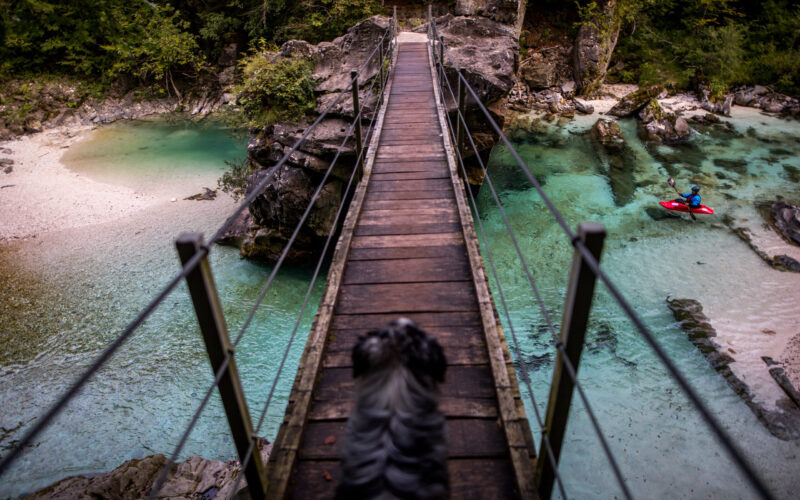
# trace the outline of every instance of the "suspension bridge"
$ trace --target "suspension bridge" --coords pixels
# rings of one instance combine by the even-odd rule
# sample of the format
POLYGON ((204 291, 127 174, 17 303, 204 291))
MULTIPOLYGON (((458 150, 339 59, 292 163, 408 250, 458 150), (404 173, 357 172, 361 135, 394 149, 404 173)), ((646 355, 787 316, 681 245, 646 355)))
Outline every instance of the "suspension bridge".
POLYGON ((558 463, 573 394, 577 391, 619 486, 619 496, 634 498, 576 375, 596 281, 601 281, 667 369, 761 498, 773 497, 739 450, 599 265, 605 231, 597 224, 585 223, 573 232, 547 197, 455 63, 431 17, 427 35, 398 34, 395 19, 350 82, 276 166, 276 171, 302 144, 325 115, 341 101, 351 97, 355 118, 338 152, 348 140, 355 142, 355 165, 283 357, 271 379, 269 394, 254 426, 238 375, 234 354, 340 156, 337 152, 239 332, 230 339, 207 256, 215 242, 262 190, 271 177, 265 177, 206 244, 198 234, 182 235, 177 241, 182 269, 65 393, 0 460, 1 476, 99 369, 179 284, 186 279, 215 377, 148 495, 155 498, 214 392, 219 389, 241 465, 230 498, 245 484, 251 499, 330 498, 335 490, 343 432, 354 398, 350 352, 358 336, 400 316, 410 317, 440 341, 448 361, 446 380, 441 386, 440 409, 446 418, 449 435, 449 473, 452 498, 550 498, 554 491, 569 499, 568 480, 559 474, 558 463), (543 200, 575 251, 562 318, 558 332, 539 294, 538 288, 465 120, 466 101, 478 107, 543 200), (556 359, 546 412, 540 415, 529 381, 520 392, 510 352, 519 358, 519 346, 508 306, 483 229, 472 191, 465 188, 466 170, 462 153, 471 149, 482 171, 520 260, 520 264, 556 343, 556 359), (259 451, 258 437, 315 284, 328 258, 330 262, 326 285, 293 384, 283 422, 265 464, 259 451), (360 89, 379 98, 369 120, 359 103, 360 89), (534 438, 522 398, 530 398, 538 440, 534 438), (505 321, 511 342, 507 342, 501 316, 505 321), (488 280, 494 281, 497 304, 488 280))

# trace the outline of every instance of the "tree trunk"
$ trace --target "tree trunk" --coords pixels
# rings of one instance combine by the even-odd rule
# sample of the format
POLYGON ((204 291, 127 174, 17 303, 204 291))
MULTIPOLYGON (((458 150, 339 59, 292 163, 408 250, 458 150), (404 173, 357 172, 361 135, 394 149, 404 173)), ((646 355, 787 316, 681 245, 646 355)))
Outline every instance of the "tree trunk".
POLYGON ((583 23, 576 38, 573 56, 574 60, 573 70, 578 94, 584 96, 591 96, 595 94, 604 81, 613 51, 617 43, 622 22, 617 13, 617 0, 606 0, 594 19, 588 20, 583 23))

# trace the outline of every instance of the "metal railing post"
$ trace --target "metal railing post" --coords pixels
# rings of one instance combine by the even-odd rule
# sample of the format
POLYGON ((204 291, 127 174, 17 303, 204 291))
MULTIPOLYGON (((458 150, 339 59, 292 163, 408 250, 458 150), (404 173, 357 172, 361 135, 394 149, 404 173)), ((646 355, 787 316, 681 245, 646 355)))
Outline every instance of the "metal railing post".
MULTIPOLYGON (((253 432, 253 428, 243 389, 240 380, 231 342, 229 337, 221 304, 219 300, 208 259, 204 258, 196 268, 185 277, 199 324, 207 350, 213 373, 217 373, 228 354, 231 358, 219 382, 218 387, 236 448, 238 452, 240 463, 244 463, 245 457, 252 443, 256 446, 244 471, 251 499, 263 500, 266 494, 265 469, 253 432)), ((184 233, 177 238, 176 245, 181 262, 184 266, 202 247, 202 235, 198 233, 184 233)))
POLYGON ((466 109, 465 102, 466 90, 464 87, 464 70, 460 67, 458 70, 458 97, 456 121, 456 139, 457 137, 456 145, 457 151, 461 152, 463 144, 465 128, 462 124, 462 120, 459 116, 463 117, 464 122, 466 122, 466 109))
MULTIPOLYGON (((356 153, 356 159, 360 157, 363 146, 362 139, 362 132, 359 99, 359 87, 357 79, 358 72, 354 70, 350 71, 351 80, 353 81, 352 86, 352 94, 355 125, 356 153)), ((356 167, 358 167, 358 159, 357 161, 356 167)))
POLYGON ((439 81, 443 83, 445 74, 444 56, 444 45, 442 41, 435 40, 434 43, 438 43, 439 47, 439 81))
MULTIPOLYGON (((577 248, 574 253, 562 322, 560 342, 577 374, 581 355, 597 277, 585 262, 577 248)), ((555 362, 543 434, 546 433, 553 453, 553 460, 557 467, 564 436, 574 387, 574 383, 567 372, 561 350, 559 348, 555 362)), ((548 456, 547 445, 543 436, 537 461, 536 477, 540 498, 550 499, 555 479, 555 471, 548 456)), ((602 225, 591 222, 586 222, 579 225, 578 236, 599 263, 601 253, 606 233, 602 225)))

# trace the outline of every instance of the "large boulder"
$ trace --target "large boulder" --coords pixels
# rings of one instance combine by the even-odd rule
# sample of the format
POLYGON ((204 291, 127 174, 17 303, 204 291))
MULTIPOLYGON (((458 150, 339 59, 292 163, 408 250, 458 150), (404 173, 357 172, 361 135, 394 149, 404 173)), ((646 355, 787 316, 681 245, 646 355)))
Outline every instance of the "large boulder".
POLYGON ((775 225, 786 240, 794 243, 800 245, 800 207, 781 201, 776 201, 771 205, 775 225))
POLYGON ((456 15, 461 16, 482 16, 497 22, 513 26, 519 31, 523 22, 525 9, 527 2, 526 0, 457 0, 455 8, 456 15))
MULTIPOLYGON (((449 81, 454 84, 457 80, 456 72, 451 59, 464 71, 465 77, 483 103, 490 103, 505 97, 514 84, 519 49, 517 36, 513 27, 493 21, 484 17, 456 17, 449 14, 436 19, 437 29, 448 49, 449 58, 445 57, 445 66, 449 81)), ((427 32, 427 24, 414 30, 418 32, 427 32)))
POLYGON ((639 113, 640 125, 639 129, 641 134, 645 140, 658 143, 673 144, 684 142, 689 139, 691 132, 689 125, 683 118, 663 109, 660 105, 657 99, 652 99, 639 113))
POLYGON ((590 133, 600 162, 607 165, 607 174, 615 202, 619 206, 623 206, 633 200, 636 187, 634 172, 636 165, 636 159, 634 153, 628 145, 619 126, 615 121, 599 119, 592 128, 590 133))
MULTIPOLYGON (((267 56, 279 58, 302 57, 314 62, 313 76, 317 95, 316 112, 330 111, 294 152, 293 147, 312 123, 311 117, 296 123, 278 123, 252 131, 247 148, 249 160, 254 169, 246 184, 248 195, 258 188, 259 194, 251 204, 249 210, 219 242, 239 245, 244 256, 258 260, 275 261, 290 238, 334 158, 338 155, 337 163, 324 185, 288 256, 289 261, 304 263, 311 261, 321 247, 330 230, 343 195, 344 182, 349 180, 355 160, 355 143, 352 137, 346 139, 354 118, 352 98, 349 92, 331 107, 339 95, 350 84, 350 71, 360 69, 390 26, 390 18, 375 16, 352 27, 344 36, 316 45, 297 40, 286 41, 277 53, 267 56), (274 166, 288 153, 287 161, 278 171, 274 166)), ((376 96, 367 94, 369 79, 379 71, 377 58, 373 58, 359 80, 361 101, 365 113, 361 116, 365 126, 376 106, 376 96)), ((387 50, 391 39, 387 36, 383 41, 387 50)))
MULTIPOLYGON (((336 38, 331 42, 322 42, 315 47, 305 42, 290 41, 285 43, 292 45, 281 49, 280 53, 308 53, 315 62, 313 77, 317 83, 315 92, 337 92, 347 88, 350 82, 350 71, 360 69, 390 25, 391 19, 381 16, 374 16, 353 26, 344 36, 336 38)), ((360 77, 359 82, 361 84, 373 77, 379 71, 379 65, 375 56, 360 77)), ((391 40, 390 35, 384 39, 384 48, 387 49, 391 40)))
POLYGON ((583 23, 580 27, 576 36, 573 57, 573 69, 578 95, 593 96, 602 84, 608 69, 613 51, 617 43, 622 21, 617 12, 617 0, 603 0, 600 5, 596 17, 583 23))
POLYGON ((658 84, 654 86, 643 88, 629 94, 624 97, 608 111, 608 114, 617 117, 628 117, 633 115, 646 106, 652 99, 656 98, 664 92, 664 88, 658 84))

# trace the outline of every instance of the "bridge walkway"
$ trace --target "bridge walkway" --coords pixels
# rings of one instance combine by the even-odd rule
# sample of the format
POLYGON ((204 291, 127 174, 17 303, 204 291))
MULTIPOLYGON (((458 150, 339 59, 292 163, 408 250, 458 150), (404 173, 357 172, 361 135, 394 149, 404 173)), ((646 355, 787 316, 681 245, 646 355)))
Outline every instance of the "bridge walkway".
POLYGON ((373 138, 363 177, 354 198, 332 262, 325 293, 300 364, 286 413, 267 468, 269 498, 330 498, 338 481, 340 446, 354 397, 351 352, 358 336, 401 316, 409 317, 438 339, 449 362, 445 382, 441 387, 440 408, 447 420, 449 435, 449 468, 452 498, 527 498, 534 497, 532 479, 534 449, 510 358, 489 292, 461 179, 457 175, 442 111, 434 85, 427 43, 399 43, 386 105, 373 138))

